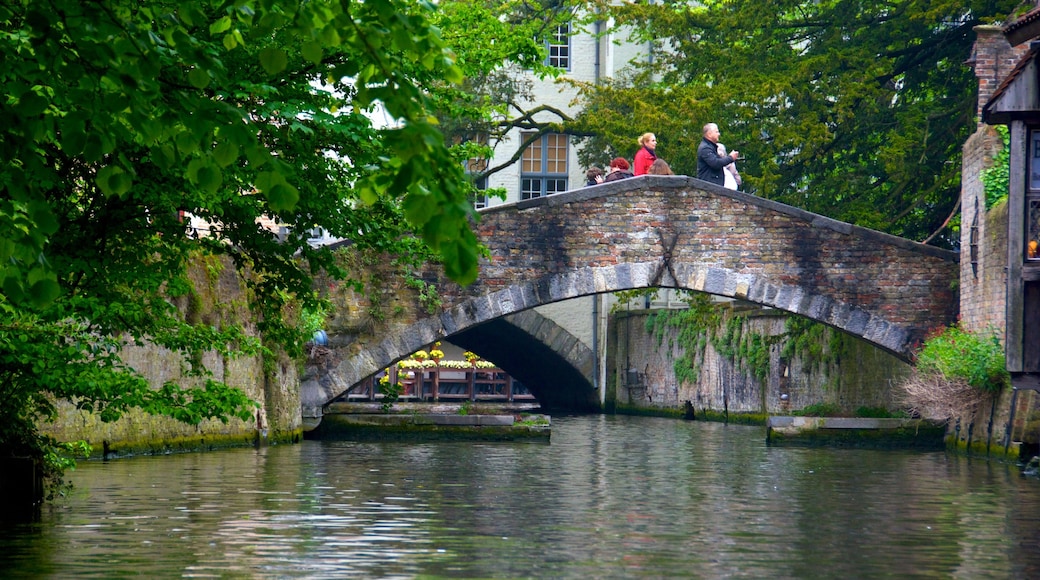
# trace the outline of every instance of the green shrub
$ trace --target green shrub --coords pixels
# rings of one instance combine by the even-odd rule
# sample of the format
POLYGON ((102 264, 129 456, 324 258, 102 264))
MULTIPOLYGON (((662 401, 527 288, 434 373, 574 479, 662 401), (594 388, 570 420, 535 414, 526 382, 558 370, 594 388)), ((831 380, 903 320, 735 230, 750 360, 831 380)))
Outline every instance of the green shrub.
POLYGON ((951 380, 962 379, 972 387, 983 391, 996 392, 1010 384, 1010 376, 1007 372, 1003 347, 993 331, 981 333, 968 332, 957 326, 952 326, 945 329, 940 333, 928 338, 916 357, 916 367, 923 372, 936 372, 951 380))
POLYGON ((1003 139, 1004 146, 994 159, 992 167, 981 170, 980 176, 984 187, 985 197, 985 206, 987 210, 991 209, 996 203, 1008 197, 1010 172, 1009 164, 1010 142, 1007 126, 999 125, 995 127, 1003 139))
POLYGON ((862 418, 908 418, 909 414, 902 410, 893 412, 883 407, 872 407, 864 406, 856 409, 854 416, 862 418))
POLYGON ((795 416, 818 417, 827 417, 842 416, 842 409, 833 403, 821 403, 823 402, 809 405, 800 410, 790 413, 795 416))

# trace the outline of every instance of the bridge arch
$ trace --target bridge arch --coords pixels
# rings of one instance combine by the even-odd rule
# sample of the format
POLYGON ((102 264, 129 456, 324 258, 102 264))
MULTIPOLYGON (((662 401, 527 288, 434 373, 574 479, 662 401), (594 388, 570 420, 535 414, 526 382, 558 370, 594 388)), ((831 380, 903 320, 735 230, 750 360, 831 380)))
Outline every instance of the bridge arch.
POLYGON ((957 254, 852 225, 683 176, 641 176, 483 211, 477 234, 490 251, 478 281, 465 288, 441 279, 437 284, 444 305, 438 313, 417 318, 342 357, 334 370, 335 380, 312 381, 303 389, 304 416, 320 416, 320 408, 348 387, 426 345, 508 315, 553 302, 594 294, 653 287, 685 289, 743 300, 794 313, 834 327, 907 359, 913 346, 930 328, 954 320, 958 301, 950 283, 958 276, 957 254))

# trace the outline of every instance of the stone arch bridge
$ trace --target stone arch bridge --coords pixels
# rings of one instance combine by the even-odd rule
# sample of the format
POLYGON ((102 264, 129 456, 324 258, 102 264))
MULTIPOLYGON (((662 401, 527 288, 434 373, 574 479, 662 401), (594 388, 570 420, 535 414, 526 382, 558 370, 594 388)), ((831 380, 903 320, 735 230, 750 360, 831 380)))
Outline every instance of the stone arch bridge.
MULTIPOLYGON (((470 336, 461 346, 489 339, 480 329, 503 328, 499 319, 540 305, 591 294, 652 287, 687 289, 744 300, 808 317, 859 337, 905 359, 930 328, 953 322, 957 309, 958 254, 846 223, 684 176, 642 176, 483 210, 475 232, 491 253, 482 262, 478 281, 465 288, 439 277, 434 281, 443 303, 434 314, 419 313, 371 336, 329 341, 337 347, 334 362, 302 385, 303 416, 320 418, 322 407, 356 383, 441 338, 470 336)), ((554 398, 529 386, 543 403, 554 398)), ((514 373, 501 359, 495 362, 514 373)), ((583 399, 593 403, 592 391, 583 399)))

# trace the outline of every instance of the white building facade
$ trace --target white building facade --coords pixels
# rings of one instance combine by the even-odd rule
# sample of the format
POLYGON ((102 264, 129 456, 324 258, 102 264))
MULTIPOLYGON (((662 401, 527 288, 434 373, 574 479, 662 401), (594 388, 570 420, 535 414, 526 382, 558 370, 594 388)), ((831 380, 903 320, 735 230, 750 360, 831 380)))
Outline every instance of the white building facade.
MULTIPOLYGON (((628 43, 626 29, 617 27, 610 21, 600 21, 583 28, 577 23, 560 26, 547 43, 547 64, 559 68, 563 77, 584 83, 594 83, 617 75, 633 63, 652 58, 652 46, 646 43, 640 44, 628 43)), ((480 186, 484 188, 500 188, 506 190, 506 199, 486 198, 476 200, 478 208, 529 199, 584 187, 587 168, 579 165, 575 140, 564 134, 546 134, 525 149, 520 161, 490 175, 480 186)), ((540 79, 530 74, 532 100, 520 104, 526 111, 544 105, 554 108, 573 118, 580 111, 575 103, 578 96, 577 88, 553 78, 540 79)), ((532 131, 513 129, 500 141, 490 143, 495 154, 487 163, 488 167, 497 167, 512 158, 532 131)), ((533 115, 536 122, 559 122, 559 118, 552 112, 544 111, 533 115)), ((642 131, 633 126, 633 144, 642 131)))

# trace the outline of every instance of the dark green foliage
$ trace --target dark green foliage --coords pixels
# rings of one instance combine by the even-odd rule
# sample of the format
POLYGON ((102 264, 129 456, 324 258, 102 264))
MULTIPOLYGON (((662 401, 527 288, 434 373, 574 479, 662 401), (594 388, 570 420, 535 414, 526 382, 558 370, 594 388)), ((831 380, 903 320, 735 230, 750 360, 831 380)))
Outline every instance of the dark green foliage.
POLYGON ((883 407, 860 407, 855 410, 854 417, 871 418, 909 418, 909 414, 902 410, 893 412, 883 407))
POLYGON ((800 410, 790 413, 795 416, 818 417, 827 417, 842 416, 842 411, 840 407, 832 403, 822 402, 809 405, 800 410))
POLYGON ((693 382, 699 377, 699 363, 709 342, 721 356, 735 361, 750 371, 756 379, 763 381, 767 379, 770 366, 770 349, 784 337, 768 337, 746 329, 747 319, 745 314, 731 312, 730 316, 725 317, 726 308, 714 303, 708 294, 692 292, 684 300, 690 306, 686 309, 669 310, 650 314, 645 323, 647 332, 656 337, 660 343, 667 328, 677 328, 678 342, 683 353, 672 364, 678 382, 693 382))
POLYGON ((823 367, 833 364, 839 364, 842 358, 848 351, 854 338, 847 334, 805 317, 792 314, 788 316, 785 326, 785 340, 781 356, 788 360, 800 358, 807 368, 812 366, 823 367))
POLYGON ((311 227, 351 240, 354 248, 388 253, 405 270, 436 255, 448 276, 464 284, 476 278, 478 248, 470 227, 472 187, 433 118, 432 90, 463 78, 432 22, 433 6, 408 0, 341 2, 326 0, 57 0, 0 3, 0 118, 0 286, 0 452, 49 458, 54 443, 38 434, 34 422, 52 417, 54 401, 68 400, 110 422, 132 407, 194 423, 211 418, 252 417, 255 404, 238 391, 209 378, 199 362, 204 351, 227 357, 266 353, 262 343, 296 354, 309 335, 296 328, 299 307, 314 313, 322 304, 312 278, 321 271, 341 277, 333 252, 306 244, 311 227), (182 354, 191 383, 154 388, 117 357, 120 347, 148 342, 182 354), (192 280, 188 268, 197 262, 214 274, 223 257, 244 275, 251 312, 200 311, 208 281, 192 280), (366 113, 379 105, 397 122, 391 127, 377 127, 366 113), (209 238, 188 230, 185 213, 207 220, 209 238), (284 242, 257 224, 262 217, 289 228, 284 242), (244 332, 246 318, 259 332, 244 332))
POLYGON ((379 385, 380 393, 383 395, 381 403, 381 410, 385 415, 391 412, 394 404, 398 401, 403 389, 403 385, 399 382, 391 382, 387 380, 380 380, 379 385))
MULTIPOLYGON (((638 134, 652 130, 658 137, 658 152, 678 174, 696 175, 695 151, 705 122, 719 123, 722 143, 746 156, 740 167, 746 186, 759 195, 859 225, 922 241, 941 228, 959 200, 961 145, 975 128, 976 79, 968 65, 977 24, 999 22, 1019 4, 1016 0, 966 0, 862 2, 856 0, 812 1, 709 0, 696 3, 602 3, 602 11, 635 30, 636 38, 660 48, 631 78, 585 88, 587 108, 574 125, 576 133, 594 133, 583 151, 583 164, 599 164, 614 155, 633 156, 638 134)), ((935 244, 956 246, 956 235, 936 236, 935 244)))

